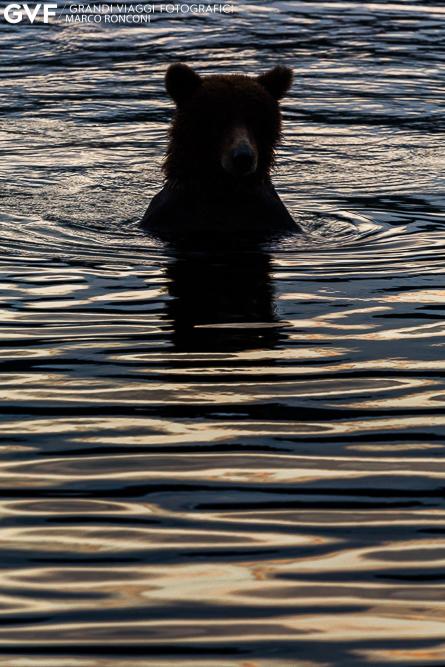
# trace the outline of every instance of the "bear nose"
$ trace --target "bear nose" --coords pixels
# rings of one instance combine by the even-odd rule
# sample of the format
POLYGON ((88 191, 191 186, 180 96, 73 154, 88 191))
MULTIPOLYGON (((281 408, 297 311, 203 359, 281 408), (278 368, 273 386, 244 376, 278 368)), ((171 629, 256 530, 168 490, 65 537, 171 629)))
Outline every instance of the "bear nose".
POLYGON ((232 166, 235 173, 242 175, 246 175, 252 173, 255 167, 255 156, 251 147, 246 143, 241 143, 232 150, 231 157, 232 166))

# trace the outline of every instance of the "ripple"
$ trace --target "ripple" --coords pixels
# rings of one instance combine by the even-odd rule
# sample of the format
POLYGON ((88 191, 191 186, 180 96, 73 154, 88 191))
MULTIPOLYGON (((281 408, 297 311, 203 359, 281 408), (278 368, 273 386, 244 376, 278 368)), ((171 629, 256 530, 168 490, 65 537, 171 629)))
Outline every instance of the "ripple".
POLYGON ((233 16, 155 16, 147 27, 13 24, 1 32, 0 131, 2 210, 0 216, 1 348, 0 509, 3 516, 0 567, 2 580, 0 650, 9 667, 120 667, 177 665, 211 667, 294 667, 389 665, 438 665, 443 663, 444 499, 443 487, 445 231, 443 185, 443 9, 434 3, 279 2, 237 4, 233 16), (149 237, 138 222, 162 180, 161 165, 172 107, 162 88, 166 64, 183 59, 205 72, 259 72, 281 60, 295 70, 294 90, 284 102, 284 142, 278 153, 274 182, 303 233, 251 247, 236 243, 176 248, 149 237))

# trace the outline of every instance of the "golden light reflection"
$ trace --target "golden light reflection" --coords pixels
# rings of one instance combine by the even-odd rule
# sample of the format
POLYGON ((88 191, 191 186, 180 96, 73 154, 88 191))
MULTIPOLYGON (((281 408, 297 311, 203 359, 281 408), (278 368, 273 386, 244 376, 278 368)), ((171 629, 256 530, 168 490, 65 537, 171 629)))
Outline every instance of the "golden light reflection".
POLYGON ((232 22, 161 17, 142 29, 60 25, 41 41, 19 26, 0 35, 6 75, 0 78, 0 129, 2 205, 0 220, 1 439, 0 648, 29 653, 4 656, 6 667, 168 667, 304 667, 327 667, 332 663, 434 664, 445 659, 443 459, 445 371, 443 177, 441 23, 445 9, 430 3, 337 3, 239 3, 232 22), (207 251, 153 239, 139 225, 143 210, 162 182, 161 164, 172 106, 164 92, 165 63, 184 51, 201 72, 258 72, 280 54, 296 69, 295 84, 284 104, 286 141, 278 153, 274 182, 303 233, 247 249, 207 251), (156 655, 160 645, 170 647, 173 657, 156 655), (80 654, 66 659, 67 645, 80 654), (345 59, 345 25, 350 38, 345 59))

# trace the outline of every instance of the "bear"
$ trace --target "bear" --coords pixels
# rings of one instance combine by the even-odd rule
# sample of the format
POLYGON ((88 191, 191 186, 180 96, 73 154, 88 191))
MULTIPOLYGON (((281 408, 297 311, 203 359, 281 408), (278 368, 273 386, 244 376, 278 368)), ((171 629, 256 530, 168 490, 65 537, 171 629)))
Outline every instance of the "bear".
POLYGON ((169 133, 169 142, 163 166, 165 181, 163 189, 152 199, 142 221, 144 227, 159 236, 175 237, 198 233, 238 235, 246 232, 274 234, 299 231, 297 225, 276 192, 271 180, 275 149, 281 137, 281 114, 279 103, 291 86, 293 75, 289 67, 277 66, 256 77, 238 74, 230 74, 200 76, 195 70, 185 64, 177 63, 169 66, 165 78, 166 90, 177 106, 169 133))

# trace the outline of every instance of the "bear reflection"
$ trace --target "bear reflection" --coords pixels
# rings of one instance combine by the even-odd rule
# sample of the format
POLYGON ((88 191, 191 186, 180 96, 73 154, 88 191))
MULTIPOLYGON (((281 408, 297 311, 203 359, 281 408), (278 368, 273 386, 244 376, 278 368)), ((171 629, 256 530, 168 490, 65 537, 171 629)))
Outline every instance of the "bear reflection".
POLYGON ((167 316, 173 325, 172 342, 176 351, 233 351, 260 348, 270 348, 276 346, 279 336, 279 323, 274 312, 273 291, 270 279, 270 256, 261 250, 245 251, 207 249, 202 251, 177 251, 167 270, 171 300, 167 301, 167 316))

